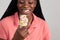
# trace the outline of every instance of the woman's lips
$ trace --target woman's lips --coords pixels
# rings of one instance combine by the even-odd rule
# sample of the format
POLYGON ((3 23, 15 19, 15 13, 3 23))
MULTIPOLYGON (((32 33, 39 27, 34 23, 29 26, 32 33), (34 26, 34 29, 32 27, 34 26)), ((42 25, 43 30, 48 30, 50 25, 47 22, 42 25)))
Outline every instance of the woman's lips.
POLYGON ((29 10, 22 10, 25 12, 29 12, 29 10))
POLYGON ((29 10, 22 10, 23 13, 29 13, 31 11, 29 10))

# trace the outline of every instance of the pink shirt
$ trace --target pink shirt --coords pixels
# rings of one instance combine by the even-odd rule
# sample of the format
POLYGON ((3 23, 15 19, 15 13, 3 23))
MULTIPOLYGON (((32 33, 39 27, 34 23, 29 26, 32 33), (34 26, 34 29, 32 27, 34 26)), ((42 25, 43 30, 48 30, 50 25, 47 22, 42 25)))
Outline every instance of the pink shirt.
MULTIPOLYGON (((29 29, 28 30, 28 31, 30 35, 29 35, 23 40, 50 40, 50 35, 51 37, 50 32, 50 31, 46 22, 43 20, 37 17, 33 14, 34 18, 34 19, 29 29)), ((15 32, 16 32, 16 28, 17 29, 19 24, 18 13, 17 12, 13 15, 5 18, 0 21, 0 38, 8 40, 12 40, 13 37, 15 32)))

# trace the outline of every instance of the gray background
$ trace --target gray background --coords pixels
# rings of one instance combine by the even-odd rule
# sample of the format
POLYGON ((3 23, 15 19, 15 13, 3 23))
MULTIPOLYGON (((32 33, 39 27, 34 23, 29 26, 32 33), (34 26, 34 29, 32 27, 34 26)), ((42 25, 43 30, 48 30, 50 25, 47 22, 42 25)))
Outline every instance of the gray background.
MULTIPOLYGON (((52 39, 50 40, 60 40, 60 24, 59 26, 60 22, 59 20, 60 20, 59 16, 60 18, 59 14, 60 16, 60 0, 40 0, 42 9, 42 11, 46 20, 49 25, 51 31, 52 37, 52 39)), ((1 18, 8 6, 11 0, 0 0, 0 18, 1 18)))

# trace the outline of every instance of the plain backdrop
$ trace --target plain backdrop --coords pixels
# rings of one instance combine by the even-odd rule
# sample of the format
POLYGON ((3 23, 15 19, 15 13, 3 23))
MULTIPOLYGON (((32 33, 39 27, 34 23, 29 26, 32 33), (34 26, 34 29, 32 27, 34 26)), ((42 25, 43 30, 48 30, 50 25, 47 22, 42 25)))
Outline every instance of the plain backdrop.
MULTIPOLYGON (((52 39, 50 40, 60 40, 60 0, 40 0, 41 6, 42 7, 42 11, 47 22, 51 31, 52 37, 51 36, 52 39)), ((8 6, 11 1, 12 0, 0 0, 0 19, 6 10, 8 6)))

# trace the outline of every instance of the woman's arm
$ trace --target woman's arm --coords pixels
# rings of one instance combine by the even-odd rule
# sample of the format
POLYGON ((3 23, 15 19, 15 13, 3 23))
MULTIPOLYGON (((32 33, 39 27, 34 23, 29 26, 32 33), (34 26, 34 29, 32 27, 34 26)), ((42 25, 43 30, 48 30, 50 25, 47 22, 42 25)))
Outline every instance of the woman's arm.
POLYGON ((1 23, 1 20, 0 23, 0 40, 4 40, 7 39, 6 33, 1 23))
POLYGON ((43 30, 43 40, 51 40, 51 34, 49 28, 49 27, 46 22, 45 22, 43 30))

